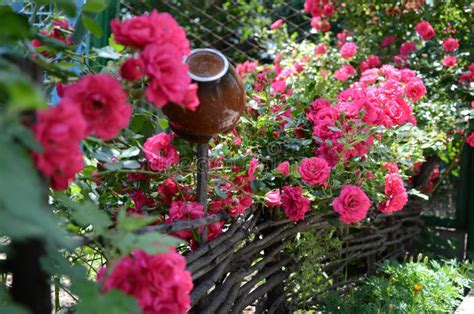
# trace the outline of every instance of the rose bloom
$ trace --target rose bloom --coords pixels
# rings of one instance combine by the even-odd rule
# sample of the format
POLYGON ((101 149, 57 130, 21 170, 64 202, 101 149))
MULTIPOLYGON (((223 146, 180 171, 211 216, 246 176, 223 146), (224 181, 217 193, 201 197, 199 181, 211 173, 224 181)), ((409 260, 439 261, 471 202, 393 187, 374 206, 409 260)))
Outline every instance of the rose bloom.
POLYGON ((296 221, 303 220, 306 212, 310 211, 310 202, 307 198, 302 195, 302 187, 296 186, 283 186, 283 195, 281 196, 282 206, 287 217, 292 221, 296 221))
POLYGON ((412 41, 408 42, 406 42, 401 45, 400 50, 400 54, 405 55, 407 55, 411 53, 416 50, 416 46, 414 42, 412 41))
POLYGON ((368 209, 370 208, 371 204, 370 200, 361 188, 357 186, 351 185, 345 185, 341 190, 339 196, 334 199, 332 205, 334 209, 339 215, 339 219, 345 224, 349 224, 359 222, 367 216, 368 209))
POLYGON ((227 209, 228 214, 232 217, 236 217, 240 215, 253 204, 253 200, 250 195, 246 194, 238 198, 236 197, 231 200, 231 204, 227 209))
POLYGON ((340 49, 341 56, 346 59, 348 59, 352 58, 355 54, 358 48, 356 44, 352 42, 346 42, 340 49))
POLYGON ((331 28, 331 26, 328 21, 318 16, 319 17, 313 17, 311 21, 311 25, 314 29, 319 30, 323 32, 326 32, 330 30, 331 28))
POLYGON ((349 77, 355 75, 356 73, 355 69, 350 64, 346 64, 339 69, 334 72, 334 77, 340 81, 345 81, 349 79, 349 77))
POLYGON ((117 19, 111 21, 111 28, 113 35, 115 41, 123 45, 136 47, 142 49, 146 46, 154 43, 162 45, 166 43, 175 46, 181 55, 186 55, 190 53, 189 42, 186 37, 186 33, 183 28, 179 26, 174 18, 169 13, 159 13, 154 9, 150 15, 143 15, 125 20, 121 22, 117 19))
POLYGON ((304 4, 304 11, 309 13, 312 17, 318 17, 322 15, 323 15, 323 7, 321 7, 321 5, 320 1, 316 0, 306 0, 304 4))
POLYGON ((271 24, 270 29, 274 30, 279 28, 284 24, 284 20, 283 19, 279 19, 277 20, 273 23, 271 24))
POLYGON ((430 23, 426 21, 422 21, 416 25, 416 32, 421 36, 423 40, 427 41, 430 40, 435 36, 435 32, 430 23))
MULTIPOLYGON (((195 202, 175 201, 171 204, 169 211, 169 217, 166 221, 167 224, 171 224, 177 221, 181 221, 192 220, 205 217, 204 208, 200 203, 195 202)), ((191 229, 177 231, 174 235, 184 240, 188 241, 194 238, 193 233, 191 229)))
POLYGON ((198 90, 198 84, 194 83, 193 83, 188 86, 188 89, 185 95, 183 101, 179 104, 183 107, 191 111, 195 111, 199 105, 198 90))
POLYGON ((319 43, 315 48, 315 53, 319 55, 324 55, 327 51, 327 45, 323 43, 319 43))
POLYGON ((310 185, 321 184, 325 184, 327 181, 330 174, 331 169, 328 164, 326 160, 316 157, 307 158, 303 159, 298 168, 298 172, 302 175, 302 181, 310 185))
POLYGON ((278 189, 267 192, 265 195, 265 204, 268 206, 277 206, 281 205, 281 197, 280 190, 278 189))
POLYGON ((283 175, 289 175, 290 171, 290 165, 288 161, 285 161, 281 163, 276 167, 276 170, 280 172, 283 175))
POLYGON ((127 95, 123 89, 119 81, 107 74, 94 74, 85 76, 76 82, 63 87, 61 92, 62 96, 61 104, 78 107, 87 124, 86 131, 87 135, 95 133, 97 137, 107 140, 116 137, 121 129, 128 126, 132 111, 131 105, 127 102, 127 95))
POLYGON ((121 66, 120 69, 120 73, 123 78, 130 81, 134 81, 140 79, 145 75, 144 70, 144 65, 142 60, 141 59, 133 58, 129 58, 131 59, 127 59, 121 66))
POLYGON ((388 35, 390 36, 387 36, 383 39, 381 44, 380 45, 380 46, 382 49, 388 47, 393 44, 396 40, 396 36, 392 35, 388 35))
POLYGON ((471 132, 467 138, 466 137, 466 142, 470 147, 474 147, 474 132, 472 132, 472 134, 471 132))
POLYGON ((258 63, 257 61, 246 61, 236 66, 236 71, 241 77, 246 73, 251 73, 255 71, 257 69, 258 63))
POLYGON ((381 212, 386 213, 391 213, 403 209, 408 200, 408 196, 404 187, 403 181, 398 173, 390 173, 385 178, 385 193, 388 199, 380 204, 378 208, 381 212))
POLYGON ((162 171, 178 163, 179 159, 178 153, 175 147, 171 144, 174 134, 159 133, 147 139, 143 147, 144 154, 150 165, 150 168, 155 171, 162 171))
POLYGON ((459 43, 457 39, 451 37, 444 40, 444 41, 442 45, 443 49, 447 52, 451 53, 456 51, 459 47, 459 43))
POLYGON ((34 153, 34 160, 37 168, 43 175, 49 178, 51 187, 56 190, 65 190, 72 181, 77 173, 83 170, 83 156, 78 144, 77 146, 67 146, 58 151, 52 150, 46 150, 41 153, 34 153))
POLYGON ((443 59, 442 64, 447 68, 455 66, 457 62, 457 58, 454 56, 445 56, 443 59))
POLYGON ((36 139, 42 146, 45 151, 50 151, 52 150, 59 151, 63 150, 68 151, 70 146, 78 147, 81 140, 85 138, 86 132, 87 124, 81 114, 79 108, 72 105, 68 105, 63 102, 63 103, 45 110, 38 111, 36 115, 36 122, 33 126, 33 132, 36 139))
POLYGON ((271 86, 272 90, 277 93, 283 93, 286 87, 286 81, 282 80, 281 81, 277 81, 272 83, 271 86))
POLYGON ((161 201, 164 205, 171 205, 172 200, 175 195, 180 191, 181 187, 171 178, 167 178, 164 182, 159 185, 157 190, 159 197, 161 201))
POLYGON ((141 57, 145 66, 145 71, 150 79, 150 83, 146 90, 146 96, 148 100, 158 107, 162 107, 169 102, 177 104, 182 103, 187 95, 191 80, 188 74, 188 66, 184 63, 181 55, 175 46, 168 44, 159 45, 152 44, 145 47, 141 57))
POLYGON ((141 309, 143 314, 170 313, 185 314, 191 306, 191 302, 190 293, 193 287, 191 274, 186 269, 186 261, 184 257, 177 253, 174 249, 170 249, 168 252, 151 255, 142 250, 134 250, 131 255, 123 257, 114 264, 110 266, 111 270, 107 272, 104 267, 99 271, 98 280, 103 286, 103 290, 106 292, 112 289, 117 289, 128 295, 135 297, 141 309))
POLYGON ((424 85, 422 80, 418 78, 412 78, 406 85, 404 91, 406 95, 409 99, 413 101, 417 101, 425 95, 426 91, 426 89, 424 85))

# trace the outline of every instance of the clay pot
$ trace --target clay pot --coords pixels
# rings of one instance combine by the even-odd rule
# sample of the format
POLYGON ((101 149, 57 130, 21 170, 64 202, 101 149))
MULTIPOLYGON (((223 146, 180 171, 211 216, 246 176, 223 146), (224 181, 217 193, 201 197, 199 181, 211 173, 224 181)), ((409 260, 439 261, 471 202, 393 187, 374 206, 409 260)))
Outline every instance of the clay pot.
POLYGON ((195 111, 191 111, 174 104, 168 104, 163 109, 164 114, 169 118, 170 126, 177 135, 184 139, 194 143, 207 143, 212 136, 216 134, 229 132, 234 128, 237 123, 244 108, 246 100, 244 86, 239 76, 223 54, 216 50, 212 49, 194 49, 185 61, 189 66, 189 73, 194 82, 198 83, 198 97, 201 103, 195 111))

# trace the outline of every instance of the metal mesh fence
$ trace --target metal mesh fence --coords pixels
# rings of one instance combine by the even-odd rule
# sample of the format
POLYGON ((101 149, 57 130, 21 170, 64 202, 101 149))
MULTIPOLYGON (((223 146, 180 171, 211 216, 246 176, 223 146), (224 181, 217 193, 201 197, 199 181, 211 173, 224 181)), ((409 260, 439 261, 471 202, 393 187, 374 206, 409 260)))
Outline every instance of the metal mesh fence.
POLYGON ((289 33, 294 35, 300 40, 312 36, 309 16, 303 12, 304 0, 294 0, 290 1, 278 0, 273 1, 257 0, 192 0, 186 1, 172 0, 164 1, 153 0, 149 1, 122 1, 122 13, 129 13, 135 15, 155 9, 161 12, 169 12, 187 32, 193 48, 204 47, 210 47, 220 50, 230 58, 232 62, 237 63, 250 59, 263 60, 267 58, 266 52, 267 48, 259 40, 261 36, 261 30, 270 26, 272 22, 280 18, 284 20, 289 33))

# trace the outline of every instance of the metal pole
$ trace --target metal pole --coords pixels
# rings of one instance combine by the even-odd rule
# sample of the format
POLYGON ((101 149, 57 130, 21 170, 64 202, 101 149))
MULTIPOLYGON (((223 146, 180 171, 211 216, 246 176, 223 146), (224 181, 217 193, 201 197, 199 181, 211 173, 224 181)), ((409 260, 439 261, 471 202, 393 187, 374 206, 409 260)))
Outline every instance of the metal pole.
MULTIPOLYGON (((204 206, 204 211, 207 215, 207 208, 208 186, 208 143, 201 144, 197 144, 197 198, 198 202, 204 206)), ((201 235, 201 242, 203 243, 207 241, 207 227, 205 226, 201 235)))

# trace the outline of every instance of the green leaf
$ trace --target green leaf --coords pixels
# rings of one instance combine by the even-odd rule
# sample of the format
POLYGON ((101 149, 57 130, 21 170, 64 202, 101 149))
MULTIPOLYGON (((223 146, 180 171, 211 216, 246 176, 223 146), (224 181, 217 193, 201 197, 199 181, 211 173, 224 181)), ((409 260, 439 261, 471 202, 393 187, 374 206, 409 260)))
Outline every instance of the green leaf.
POLYGON ((36 0, 33 2, 35 2, 40 5, 49 5, 54 4, 55 8, 56 8, 60 11, 62 11, 67 15, 70 17, 74 17, 76 14, 76 1, 74 0, 36 0))
POLYGON ((32 34, 28 20, 26 16, 15 13, 10 6, 0 6, 0 42, 14 43, 19 40, 30 38, 32 34))
POLYGON ((107 1, 105 0, 87 0, 83 8, 84 11, 87 12, 95 13, 103 11, 107 6, 107 1))
POLYGON ((73 292, 78 296, 80 300, 75 309, 75 313, 81 314, 100 313, 120 314, 137 313, 141 313, 135 298, 127 295, 120 291, 113 289, 104 294, 97 283, 84 280, 74 283, 73 284, 73 292))
POLYGON ((159 118, 158 121, 158 123, 161 129, 164 130, 168 128, 169 127, 169 123, 167 119, 161 118, 159 118))
POLYGON ((81 20, 84 25, 87 29, 89 31, 95 36, 97 37, 101 37, 103 33, 101 28, 99 24, 93 19, 86 15, 82 15, 81 18, 81 20))
POLYGON ((108 227, 112 223, 110 219, 106 213, 98 208, 95 204, 90 201, 86 201, 82 203, 79 203, 72 200, 64 194, 56 194, 54 198, 64 205, 72 210, 72 218, 79 224, 85 227, 91 225, 96 229, 99 234, 102 234, 106 232, 108 227))
POLYGON ((136 249, 146 250, 150 254, 154 254, 162 252, 166 252, 170 246, 175 246, 182 242, 180 239, 174 238, 158 233, 147 233, 139 235, 131 233, 120 233, 111 240, 115 244, 122 254, 128 254, 136 249))
POLYGON ((137 230, 150 224, 158 220, 160 218, 156 216, 148 216, 140 217, 132 216, 128 216, 122 215, 124 216, 119 216, 118 227, 124 231, 128 232, 132 232, 137 230))
POLYGON ((3 95, 0 99, 0 105, 5 104, 9 113, 13 113, 33 109, 46 108, 47 104, 41 91, 34 83, 15 66, 3 59, 0 59, 0 95, 3 95))
POLYGON ((113 38, 113 36, 110 36, 108 42, 110 47, 111 46, 114 50, 115 51, 119 53, 122 52, 125 48, 125 46, 118 44, 113 38))
MULTIPOLYGON (((2 234, 15 238, 21 239, 29 237, 40 237, 68 248, 71 244, 65 236, 65 232, 59 227, 59 222, 53 214, 47 204, 48 200, 47 195, 48 188, 46 182, 42 181, 33 165, 33 161, 27 150, 13 137, 7 137, 9 134, 4 130, 0 130, 0 218, 0 230, 2 230, 2 234)), ((8 125, 7 128, 12 127, 12 125, 8 125)))
POLYGON ((140 149, 138 147, 134 146, 122 151, 120 154, 120 158, 128 158, 136 156, 138 156, 140 152, 140 149))
POLYGON ((121 161, 123 168, 130 169, 137 169, 141 168, 141 164, 138 161, 134 160, 124 160, 126 161, 121 161))

